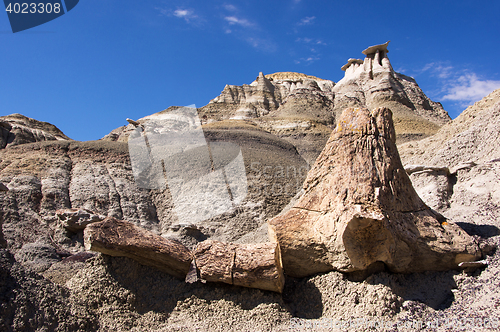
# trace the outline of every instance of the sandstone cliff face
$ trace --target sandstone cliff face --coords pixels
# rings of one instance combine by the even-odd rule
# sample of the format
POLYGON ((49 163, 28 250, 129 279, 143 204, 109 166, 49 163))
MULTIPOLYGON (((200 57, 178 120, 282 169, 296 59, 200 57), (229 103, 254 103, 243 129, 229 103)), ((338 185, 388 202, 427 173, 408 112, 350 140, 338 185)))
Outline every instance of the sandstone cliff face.
POLYGON ((6 116, 0 116, 0 150, 8 146, 40 141, 59 140, 69 140, 69 138, 65 135, 55 126, 46 122, 38 121, 24 116, 20 114, 14 114, 6 116))

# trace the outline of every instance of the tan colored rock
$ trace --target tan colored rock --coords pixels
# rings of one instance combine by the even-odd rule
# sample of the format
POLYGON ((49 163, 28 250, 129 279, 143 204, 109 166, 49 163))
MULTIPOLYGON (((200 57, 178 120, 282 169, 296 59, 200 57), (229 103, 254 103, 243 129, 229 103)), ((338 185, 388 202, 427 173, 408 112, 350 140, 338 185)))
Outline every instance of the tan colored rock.
POLYGON ((101 221, 106 218, 105 216, 99 215, 90 210, 82 208, 79 209, 75 208, 71 208, 69 209, 61 209, 56 211, 57 216, 61 222, 62 226, 66 229, 73 232, 77 232, 84 229, 89 224, 101 221))
POLYGON ((192 257, 191 252, 179 242, 167 239, 125 221, 118 220, 112 217, 108 217, 100 222, 91 224, 86 227, 84 231, 84 240, 86 250, 96 251, 113 256, 122 256, 131 258, 144 265, 149 265, 178 278, 184 279, 188 271, 192 257))
POLYGON ((387 48, 390 41, 385 42, 387 43, 371 46, 362 51, 363 54, 366 55, 375 54, 377 51, 387 53, 389 52, 387 48))
POLYGON ((457 268, 460 262, 477 260, 481 255, 478 246, 463 230, 426 206, 416 193, 401 163, 395 143, 395 134, 391 111, 386 108, 375 109, 371 114, 367 109, 348 108, 342 113, 336 129, 308 175, 304 186, 305 192, 292 209, 268 221, 270 240, 280 244, 284 270, 288 275, 301 277, 332 270, 347 272, 362 271, 382 261, 391 272, 405 273, 432 270, 444 270, 457 268))
POLYGON ((278 243, 243 244, 225 243, 209 240, 199 244, 194 252, 194 258, 198 275, 202 280, 214 282, 222 282, 239 286, 268 290, 281 293, 284 286, 284 277, 281 262, 281 257, 278 243))
POLYGON ((349 58, 347 64, 341 67, 342 72, 343 71, 345 71, 353 64, 363 64, 364 62, 363 60, 359 59, 349 58))

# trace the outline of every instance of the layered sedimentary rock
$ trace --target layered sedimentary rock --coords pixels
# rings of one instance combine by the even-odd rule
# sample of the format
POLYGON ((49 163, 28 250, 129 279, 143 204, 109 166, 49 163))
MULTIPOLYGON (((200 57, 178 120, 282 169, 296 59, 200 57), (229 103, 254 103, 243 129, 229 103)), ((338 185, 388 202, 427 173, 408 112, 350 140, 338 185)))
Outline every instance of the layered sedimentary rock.
MULTIPOLYGON (((298 153, 293 145, 263 130, 256 125, 242 120, 230 120, 205 125, 203 130, 208 143, 233 143, 240 147, 247 177, 248 193, 244 201, 233 209, 199 224, 180 224, 173 210, 173 201, 168 189, 145 189, 138 187, 133 175, 127 143, 105 141, 76 142, 67 140, 39 142, 9 146, 0 150, 0 181, 10 188, 9 192, 1 193, 0 216, 3 220, 3 233, 10 250, 19 250, 24 244, 39 242, 61 247, 73 253, 83 250, 81 232, 76 229, 68 232, 55 211, 74 208, 92 210, 99 216, 110 216, 128 221, 164 236, 181 240, 186 246, 195 247, 197 242, 210 238, 230 242, 235 241, 263 225, 267 219, 277 214, 300 189, 308 170, 308 165, 298 153)), ((267 237, 264 233, 258 241, 266 241, 267 237)))
POLYGON ((435 133, 441 126, 451 119, 440 103, 433 102, 422 91, 414 79, 394 71, 388 57, 388 43, 369 47, 362 52, 365 56, 364 60, 358 59, 349 59, 348 63, 341 68, 345 72, 345 76, 334 86, 333 91, 335 95, 334 104, 334 111, 338 115, 347 107, 365 107, 371 109, 379 107, 389 107, 393 112, 395 127, 398 140, 403 141, 428 136, 435 133))
POLYGON ((466 109, 455 119, 441 128, 435 135, 420 141, 406 143, 399 147, 401 158, 407 169, 416 164, 422 165, 421 171, 411 172, 410 176, 414 186, 426 203, 447 217, 457 221, 468 232, 482 238, 480 245, 484 252, 488 252, 491 243, 498 243, 500 212, 500 188, 498 184, 500 177, 500 137, 499 133, 500 123, 500 88, 466 109), (448 172, 436 171, 447 168, 448 172))
POLYGON ((0 117, 0 150, 8 146, 40 141, 61 140, 70 140, 67 136, 55 126, 49 123, 36 120, 27 117, 20 114, 13 114, 0 117))
POLYGON ((443 270, 457 268, 460 262, 474 260, 480 257, 479 249, 473 239, 460 228, 426 206, 416 193, 401 163, 395 143, 395 134, 391 111, 386 108, 375 109, 371 114, 367 109, 348 108, 342 113, 336 129, 310 172, 304 184, 305 191, 293 208, 269 221, 270 240, 280 243, 285 273, 299 277, 332 270, 347 272, 366 270, 382 261, 390 271, 404 273, 431 270, 443 270))
POLYGON ((86 227, 84 231, 85 246, 87 250, 98 251, 111 256, 122 256, 134 259, 145 265, 149 265, 174 276, 183 279, 187 275, 192 258, 191 252, 179 242, 167 239, 125 221, 118 220, 112 217, 108 217, 103 221, 91 224, 86 227))

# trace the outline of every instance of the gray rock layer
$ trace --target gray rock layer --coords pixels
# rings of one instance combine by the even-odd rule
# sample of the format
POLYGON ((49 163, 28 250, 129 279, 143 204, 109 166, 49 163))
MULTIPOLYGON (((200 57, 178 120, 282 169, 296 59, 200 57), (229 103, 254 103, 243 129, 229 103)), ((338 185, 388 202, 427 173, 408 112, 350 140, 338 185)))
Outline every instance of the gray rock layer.
POLYGON ((0 150, 8 146, 41 141, 60 140, 69 140, 69 138, 55 126, 49 123, 36 120, 26 117, 20 114, 13 114, 0 117, 0 150))

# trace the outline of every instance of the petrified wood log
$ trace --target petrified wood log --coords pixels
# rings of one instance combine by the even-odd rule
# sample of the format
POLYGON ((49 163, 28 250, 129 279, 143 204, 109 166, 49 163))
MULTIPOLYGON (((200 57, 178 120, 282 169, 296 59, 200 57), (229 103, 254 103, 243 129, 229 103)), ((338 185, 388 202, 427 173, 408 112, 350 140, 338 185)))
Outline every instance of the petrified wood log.
POLYGON ((304 185, 305 191, 293 208, 269 220, 269 234, 271 241, 280 243, 284 270, 289 275, 299 277, 335 270, 345 272, 366 271, 374 264, 384 263, 390 271, 401 273, 456 269, 459 263, 477 260, 481 254, 475 241, 457 225, 451 222, 445 222, 445 218, 425 205, 415 191, 407 174, 403 168, 395 143, 395 134, 391 111, 386 108, 379 108, 370 113, 367 109, 350 109, 343 112, 324 149, 309 172, 304 185))
POLYGON ((132 258, 142 264, 152 266, 173 276, 184 279, 189 269, 190 263, 192 259, 192 253, 184 246, 179 242, 167 239, 125 221, 118 220, 112 217, 108 217, 100 222, 89 224, 84 231, 84 237, 85 247, 87 250, 98 251, 111 256, 122 256, 132 258))
POLYGON ((225 243, 211 240, 207 240, 199 244, 194 252, 194 256, 195 264, 199 278, 206 281, 217 282, 222 282, 235 285, 273 291, 281 293, 284 285, 284 277, 281 264, 281 255, 278 243, 241 244, 225 243))

